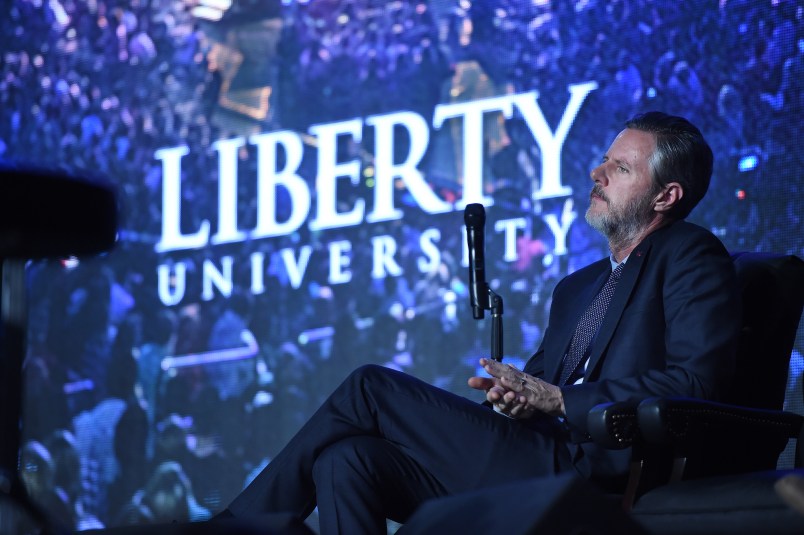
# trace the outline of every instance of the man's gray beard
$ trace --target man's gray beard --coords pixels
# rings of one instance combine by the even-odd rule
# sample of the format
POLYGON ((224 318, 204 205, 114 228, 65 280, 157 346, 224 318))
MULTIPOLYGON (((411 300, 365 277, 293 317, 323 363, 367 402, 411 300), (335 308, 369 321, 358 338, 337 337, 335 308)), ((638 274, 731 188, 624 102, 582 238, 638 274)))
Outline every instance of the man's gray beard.
POLYGON ((591 213, 591 204, 585 215, 585 219, 589 225, 606 237, 612 248, 629 245, 641 237, 642 232, 646 229, 653 217, 653 199, 657 192, 652 191, 642 197, 631 200, 621 208, 608 202, 609 209, 608 213, 596 215, 591 213))

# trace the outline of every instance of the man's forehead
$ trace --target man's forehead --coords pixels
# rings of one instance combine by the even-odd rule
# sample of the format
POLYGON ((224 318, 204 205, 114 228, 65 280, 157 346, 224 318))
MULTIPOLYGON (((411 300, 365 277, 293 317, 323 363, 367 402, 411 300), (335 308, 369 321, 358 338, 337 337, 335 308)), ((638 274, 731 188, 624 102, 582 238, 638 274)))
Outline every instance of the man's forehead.
POLYGON ((621 160, 630 163, 635 164, 641 161, 646 163, 656 148, 656 139, 654 134, 630 128, 626 128, 617 135, 608 150, 607 157, 611 159, 621 160))

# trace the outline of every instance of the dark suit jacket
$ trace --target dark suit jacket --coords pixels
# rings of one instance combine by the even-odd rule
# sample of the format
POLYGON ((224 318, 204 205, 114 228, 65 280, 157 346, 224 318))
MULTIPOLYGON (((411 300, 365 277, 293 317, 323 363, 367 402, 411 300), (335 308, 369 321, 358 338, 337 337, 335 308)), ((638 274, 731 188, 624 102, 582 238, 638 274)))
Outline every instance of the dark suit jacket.
MULTIPOLYGON (((671 395, 718 399, 733 375, 735 347, 740 321, 740 309, 733 265, 722 243, 708 231, 691 223, 679 221, 653 232, 636 247, 630 255, 597 336, 593 342, 584 383, 562 387, 566 411, 566 425, 570 434, 576 468, 585 475, 605 478, 626 473, 628 452, 615 452, 587 444, 586 415, 591 408, 600 403, 671 395)), ((605 258, 566 277, 555 287, 548 325, 540 348, 527 363, 525 371, 552 383, 558 381, 561 363, 579 319, 610 273, 610 260, 605 258)))

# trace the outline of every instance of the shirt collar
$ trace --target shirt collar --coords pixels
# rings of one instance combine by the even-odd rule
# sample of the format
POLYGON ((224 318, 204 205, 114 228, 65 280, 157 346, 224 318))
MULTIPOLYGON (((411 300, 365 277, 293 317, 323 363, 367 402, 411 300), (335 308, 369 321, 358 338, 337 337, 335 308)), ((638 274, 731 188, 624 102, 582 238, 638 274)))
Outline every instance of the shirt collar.
POLYGON ((609 260, 610 258, 611 267, 612 271, 617 268, 620 264, 623 264, 627 262, 628 258, 628 257, 624 258, 619 264, 611 254, 609 260))

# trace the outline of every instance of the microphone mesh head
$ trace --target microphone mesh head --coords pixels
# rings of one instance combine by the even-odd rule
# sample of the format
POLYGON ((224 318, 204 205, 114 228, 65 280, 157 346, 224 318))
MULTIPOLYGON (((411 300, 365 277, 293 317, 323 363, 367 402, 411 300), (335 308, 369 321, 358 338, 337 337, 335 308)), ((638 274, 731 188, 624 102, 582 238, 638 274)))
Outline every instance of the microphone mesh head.
POLYGON ((485 210, 483 205, 478 203, 473 203, 466 206, 464 213, 464 220, 466 225, 473 228, 483 227, 485 223, 485 210))

